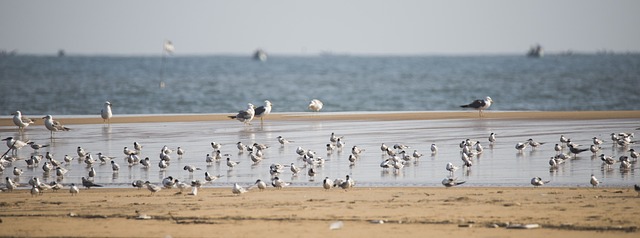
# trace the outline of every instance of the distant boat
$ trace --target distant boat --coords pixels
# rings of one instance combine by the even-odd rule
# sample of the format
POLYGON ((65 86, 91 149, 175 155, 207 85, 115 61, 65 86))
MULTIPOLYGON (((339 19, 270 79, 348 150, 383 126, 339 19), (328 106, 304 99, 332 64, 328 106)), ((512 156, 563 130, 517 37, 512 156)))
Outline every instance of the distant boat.
POLYGON ((529 57, 540 58, 544 56, 544 51, 541 45, 537 44, 539 45, 534 46, 533 45, 527 53, 528 58, 529 57))
POLYGON ((66 54, 64 50, 63 49, 59 49, 61 50, 58 50, 57 56, 60 57, 64 57, 66 54))
POLYGON ((266 52, 265 51, 261 49, 257 49, 254 53, 253 55, 253 59, 259 61, 263 62, 267 60, 268 57, 266 52))

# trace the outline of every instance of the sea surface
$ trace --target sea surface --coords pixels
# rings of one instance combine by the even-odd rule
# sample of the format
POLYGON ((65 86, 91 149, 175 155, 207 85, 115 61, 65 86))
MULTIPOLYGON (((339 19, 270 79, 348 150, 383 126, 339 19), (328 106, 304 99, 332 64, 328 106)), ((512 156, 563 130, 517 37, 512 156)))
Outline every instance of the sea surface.
POLYGON ((576 55, 548 55, 542 58, 530 58, 520 55, 456 56, 356 56, 340 55, 318 56, 283 56, 273 55, 265 62, 256 61, 247 56, 67 56, 63 57, 23 55, 0 57, 0 115, 8 115, 17 110, 27 115, 90 115, 99 113, 106 100, 112 102, 114 114, 220 113, 232 113, 245 108, 248 102, 262 106, 264 99, 274 103, 273 112, 306 112, 309 101, 317 97, 325 103, 323 111, 336 112, 363 111, 419 111, 462 110, 458 106, 489 95, 495 101, 490 110, 524 110, 553 111, 578 110, 640 110, 640 54, 576 55))

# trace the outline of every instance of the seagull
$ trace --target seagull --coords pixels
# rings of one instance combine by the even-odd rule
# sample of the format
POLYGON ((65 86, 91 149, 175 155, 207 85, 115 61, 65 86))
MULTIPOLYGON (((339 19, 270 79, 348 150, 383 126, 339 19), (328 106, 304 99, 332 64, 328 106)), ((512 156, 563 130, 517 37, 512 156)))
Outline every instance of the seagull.
POLYGON ((594 188, 598 186, 599 182, 596 177, 592 174, 591 175, 590 183, 594 188))
POLYGON ((78 146, 77 149, 77 153, 80 159, 81 158, 85 158, 89 153, 85 151, 82 147, 78 146))
POLYGON ((168 189, 173 187, 177 181, 171 176, 167 176, 169 177, 164 178, 162 181, 163 186, 168 189))
POLYGON ((259 117, 261 121, 261 125, 263 122, 263 117, 269 114, 270 114, 272 107, 273 104, 268 100, 266 100, 264 101, 265 105, 255 108, 255 117, 259 117))
POLYGON ((208 172, 205 172, 205 180, 208 182, 212 182, 221 177, 220 175, 215 176, 211 176, 208 172))
POLYGON ((278 142, 282 145, 288 144, 294 141, 290 141, 286 139, 281 136, 278 136, 277 138, 278 142))
POLYGON ((365 149, 361 149, 358 147, 354 145, 352 148, 352 154, 358 157, 359 157, 361 153, 365 151, 365 149))
POLYGON ((176 186, 180 191, 176 194, 182 194, 184 190, 189 188, 192 186, 183 182, 181 182, 177 180, 176 181, 176 186))
POLYGON ((597 138, 598 137, 594 137, 592 138, 593 140, 593 144, 597 146, 602 144, 603 142, 602 140, 597 138))
POLYGON ((238 195, 242 194, 243 193, 247 192, 248 191, 237 183, 234 183, 234 186, 232 188, 232 193, 238 195))
POLYGON ((110 124, 110 119, 112 116, 112 108, 111 110, 112 104, 108 101, 106 101, 102 110, 101 111, 101 116, 103 120, 103 123, 107 123, 110 124))
POLYGON ((576 155, 578 154, 585 151, 589 151, 589 149, 588 148, 582 149, 574 147, 572 144, 568 144, 568 145, 570 152, 574 154, 574 156, 578 156, 576 155))
POLYGON ((238 111, 238 113, 237 114, 233 116, 229 116, 229 118, 239 120, 237 121, 243 122, 246 126, 246 124, 250 124, 251 120, 253 120, 253 119, 255 115, 255 107, 253 104, 249 103, 248 102, 248 107, 246 110, 242 111, 238 111))
POLYGON ((437 148, 436 144, 431 144, 431 147, 430 147, 432 154, 434 154, 438 152, 438 146, 437 148))
POLYGON ((633 149, 629 149, 628 152, 630 152, 630 157, 634 159, 634 160, 638 160, 638 157, 640 157, 640 153, 637 152, 633 149))
POLYGON ((351 179, 349 175, 346 175, 346 180, 342 181, 343 180, 338 180, 341 182, 337 183, 334 182, 334 186, 339 186, 341 188, 346 190, 353 187, 355 184, 353 180, 351 179))
POLYGON ((79 189, 73 182, 70 186, 69 191, 72 196, 74 196, 78 194, 80 190, 79 189))
POLYGON ((539 177, 535 177, 531 179, 531 184, 535 187, 541 186, 545 184, 551 182, 549 181, 544 181, 539 177))
POLYGON ((333 181, 330 179, 328 178, 330 177, 325 177, 325 179, 323 181, 323 187, 326 191, 327 190, 331 189, 334 185, 333 181))
POLYGON ((456 180, 458 179, 454 178, 447 177, 442 180, 442 184, 446 187, 451 187, 463 184, 467 181, 458 181, 456 180))
POLYGON ((256 187, 261 191, 264 191, 267 187, 266 183, 260 179, 256 180, 255 184, 248 188, 251 189, 252 189, 256 187))
POLYGON ((639 197, 640 195, 640 186, 636 184, 634 185, 634 189, 638 194, 639 197))
POLYGON ((528 144, 523 143, 519 142, 515 145, 515 147, 516 149, 521 152, 525 149, 528 144))
POLYGON ((559 144, 555 144, 554 149, 556 152, 556 154, 561 153, 562 149, 562 146, 559 144))
POLYGON ((145 186, 145 183, 141 180, 136 180, 132 182, 132 186, 136 188, 140 189, 145 186))
POLYGON ((20 176, 23 172, 23 170, 19 168, 15 167, 14 166, 13 173, 15 176, 20 176))
POLYGON ((5 180, 6 180, 6 184, 5 185, 8 191, 13 191, 16 187, 17 189, 18 185, 15 181, 8 177, 6 177, 5 180))
POLYGON ((609 167, 614 164, 615 164, 616 161, 611 157, 609 156, 605 156, 603 153, 602 155, 601 153, 600 158, 607 166, 608 167, 609 167))
POLYGON ((177 147, 176 151, 180 159, 181 157, 182 159, 182 155, 183 156, 185 152, 184 149, 180 148, 182 147, 177 147))
MULTIPOLYGON (((215 150, 220 150, 222 146, 220 143, 215 142, 211 142, 211 147, 215 150)), ((237 142, 240 143, 241 145, 241 142, 237 142)))
POLYGON ((14 153, 17 153, 17 150, 21 149, 22 147, 26 146, 29 141, 25 142, 20 140, 17 140, 12 137, 7 137, 1 140, 6 142, 7 147, 11 149, 14 153))
POLYGON ((67 169, 60 167, 56 167, 56 176, 60 177, 64 177, 64 176, 68 171, 67 169))
POLYGON ((237 141, 236 146, 239 151, 239 153, 245 152, 244 151, 245 147, 242 142, 238 142, 237 141))
POLYGON ((142 150, 143 146, 137 142, 135 142, 133 143, 134 147, 134 148, 138 153, 142 150))
POLYGON ((45 123, 44 121, 45 126, 51 133, 51 137, 53 136, 53 132, 62 131, 68 131, 71 129, 69 128, 64 126, 59 122, 52 119, 54 118, 50 115, 46 115, 46 116, 42 118, 45 119, 45 123))
POLYGON ((82 185, 88 189, 90 189, 92 187, 102 187, 102 185, 95 184, 95 183, 89 180, 84 177, 82 177, 82 185))
POLYGON ((318 112, 323 108, 323 104, 320 100, 316 99, 313 99, 308 106, 308 109, 314 112, 318 112))
POLYGON ((496 140, 496 135, 495 133, 491 133, 489 136, 488 140, 490 143, 494 143, 496 140))
POLYGON ((291 162, 290 169, 294 175, 298 174, 301 170, 301 169, 294 165, 296 164, 292 163, 291 162))
POLYGON ((493 102, 493 100, 489 97, 488 96, 483 100, 479 99, 475 100, 471 103, 466 105, 462 105, 459 107, 466 108, 471 108, 475 109, 479 111, 479 116, 481 117, 483 116, 482 111, 490 107, 493 102))
POLYGON ((596 154, 601 148, 602 147, 598 147, 600 146, 593 144, 595 145, 590 145, 589 150, 594 154, 596 154))
POLYGON ((56 181, 52 181, 49 185, 53 191, 57 191, 64 188, 64 186, 56 181))
POLYGON ((90 167, 90 169, 88 173, 88 177, 92 178, 96 176, 96 172, 94 168, 92 167, 90 167))
POLYGON ((17 126, 18 126, 20 131, 24 130, 27 127, 31 124, 33 124, 35 121, 29 118, 22 115, 20 111, 17 111, 11 114, 12 116, 13 114, 13 123, 17 126))
POLYGON ((148 190, 151 192, 150 196, 155 194, 157 192, 161 190, 162 189, 161 187, 154 184, 152 184, 148 181, 146 181, 145 184, 146 185, 148 190))
POLYGON ((446 164, 446 170, 450 172, 450 176, 451 174, 453 177, 454 172, 458 169, 460 168, 454 165, 452 165, 454 164, 450 162, 446 164))
POLYGON ((226 163, 229 168, 233 168, 234 167, 241 162, 239 161, 231 161, 230 158, 227 158, 227 163, 226 163))
POLYGON ((552 157, 550 157, 549 164, 551 167, 552 168, 557 168, 559 165, 564 163, 564 159, 560 158, 552 157))
POLYGON ((542 142, 537 142, 530 138, 530 139, 527 140, 528 144, 531 146, 532 150, 546 143, 542 142))
POLYGON ((37 152, 40 149, 45 147, 49 147, 49 144, 37 144, 34 142, 30 142, 26 143, 31 146, 30 147, 35 151, 33 152, 37 152))
POLYGON ((116 162, 112 160, 111 163, 113 172, 116 173, 119 171, 120 167, 116 162))
POLYGON ((559 141, 563 144, 568 144, 570 141, 571 140, 563 135, 561 135, 559 140, 561 140, 559 141))
POLYGON ((190 171, 188 172, 192 173, 196 170, 201 170, 201 168, 198 168, 194 166, 190 165, 185 165, 183 168, 183 170, 190 171))
POLYGON ((290 183, 285 182, 278 177, 275 177, 272 182, 272 186, 277 188, 278 189, 282 189, 282 188, 290 185, 290 183))

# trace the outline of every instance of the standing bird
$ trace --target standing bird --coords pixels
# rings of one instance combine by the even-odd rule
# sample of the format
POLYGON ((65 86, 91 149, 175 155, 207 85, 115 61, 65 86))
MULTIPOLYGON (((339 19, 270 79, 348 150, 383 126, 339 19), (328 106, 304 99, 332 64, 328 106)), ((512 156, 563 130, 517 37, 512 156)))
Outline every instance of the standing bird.
POLYGON ((238 111, 238 113, 237 114, 233 116, 229 116, 229 118, 238 120, 239 121, 244 123, 245 125, 250 123, 253 119, 255 115, 255 107, 253 104, 249 103, 248 102, 248 106, 246 110, 242 111, 238 111))
POLYGON ((256 180, 255 184, 248 188, 251 189, 257 187, 260 191, 264 191, 267 187, 266 183, 260 179, 256 180))
POLYGON ((79 188, 73 183, 72 183, 69 189, 69 191, 73 197, 74 196, 77 195, 79 192, 79 188))
POLYGON ((323 187, 326 191, 327 190, 331 189, 334 185, 333 180, 329 179, 329 177, 326 177, 323 181, 323 187))
POLYGON ((273 104, 268 100, 266 100, 264 101, 265 105, 255 108, 255 117, 259 117, 261 121, 261 125, 263 123, 263 119, 266 115, 270 114, 272 107, 273 104))
POLYGON ((226 163, 229 168, 233 168, 234 167, 241 162, 239 161, 231 161, 230 158, 227 158, 227 163, 226 163))
POLYGON ((17 126, 18 126, 19 130, 22 131, 31 124, 33 124, 35 121, 29 118, 22 115, 20 111, 15 111, 17 112, 12 113, 13 117, 12 119, 14 124, 17 126))
POLYGON ((101 116, 103 120, 103 123, 107 123, 110 124, 110 119, 112 116, 112 108, 111 110, 112 104, 108 101, 106 101, 102 110, 101 111, 101 116))
POLYGON ((92 187, 102 187, 102 185, 95 184, 95 183, 89 180, 84 177, 82 177, 82 185, 88 189, 90 189, 92 187))
POLYGON ((42 118, 45 119, 45 123, 44 121, 45 126, 51 133, 51 139, 53 136, 53 132, 62 131, 68 131, 71 129, 69 128, 64 126, 59 122, 52 119, 54 118, 50 115, 46 115, 46 116, 42 118))
POLYGON ((492 132, 489 136, 488 140, 489 140, 490 143, 494 143, 496 140, 496 134, 492 132))
POLYGON ((591 175, 590 184, 595 188, 599 183, 599 182, 596 177, 592 174, 591 175))
POLYGON ((314 112, 319 112, 323 107, 323 102, 317 99, 313 99, 308 106, 308 109, 314 112))
POLYGON ((145 184, 146 185, 148 190, 151 192, 150 196, 155 194, 157 192, 161 190, 162 189, 161 187, 154 184, 152 184, 148 181, 146 181, 145 184))
POLYGON ((11 149, 13 154, 18 152, 16 151, 27 145, 28 141, 26 142, 19 140, 15 139, 12 137, 8 137, 1 140, 6 142, 7 147, 11 149))
POLYGON ((438 146, 437 148, 436 144, 431 144, 431 147, 430 147, 432 154, 436 154, 438 150, 438 146))
POLYGON ((482 117, 483 115, 483 110, 484 110, 490 107, 493 102, 493 100, 489 97, 488 96, 483 100, 479 99, 475 100, 471 103, 470 104, 462 105, 459 107, 466 108, 471 108, 475 109, 479 111, 479 116, 482 117))

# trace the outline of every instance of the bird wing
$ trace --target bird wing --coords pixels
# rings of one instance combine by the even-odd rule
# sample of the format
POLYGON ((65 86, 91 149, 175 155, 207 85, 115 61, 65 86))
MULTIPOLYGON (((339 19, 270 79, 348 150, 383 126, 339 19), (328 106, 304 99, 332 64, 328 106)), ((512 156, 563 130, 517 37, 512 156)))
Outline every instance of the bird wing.
POLYGON ((473 102, 467 105, 463 105, 460 107, 466 107, 477 108, 484 107, 486 104, 484 100, 474 100, 473 102))

